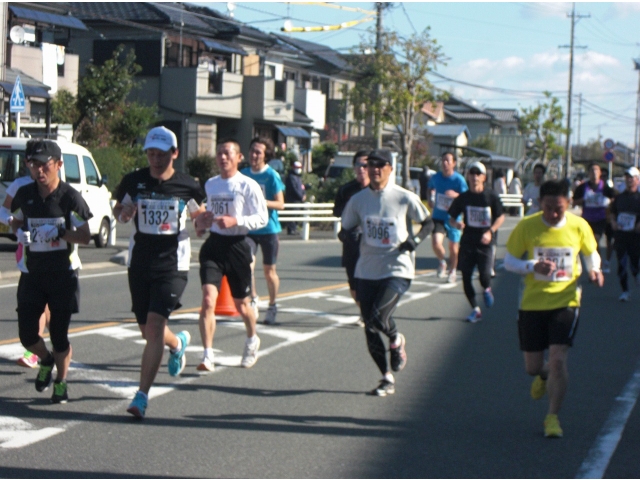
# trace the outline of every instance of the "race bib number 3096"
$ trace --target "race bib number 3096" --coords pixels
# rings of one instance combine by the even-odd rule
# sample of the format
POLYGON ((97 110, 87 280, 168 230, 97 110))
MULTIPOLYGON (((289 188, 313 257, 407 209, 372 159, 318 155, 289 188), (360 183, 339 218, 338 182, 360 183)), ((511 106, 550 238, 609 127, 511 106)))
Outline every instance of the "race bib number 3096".
POLYGON ((371 246, 381 248, 391 247, 397 244, 397 220, 394 218, 387 218, 375 216, 367 216, 365 220, 365 230, 364 234, 366 243, 371 246))

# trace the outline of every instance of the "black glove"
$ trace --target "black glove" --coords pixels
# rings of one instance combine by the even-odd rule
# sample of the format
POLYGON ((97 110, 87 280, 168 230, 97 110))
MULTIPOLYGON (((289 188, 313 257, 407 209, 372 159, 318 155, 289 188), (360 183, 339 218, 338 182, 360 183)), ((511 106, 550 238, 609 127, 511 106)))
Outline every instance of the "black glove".
POLYGON ((345 243, 347 241, 348 241, 350 234, 349 230, 341 229, 338 234, 338 239, 343 243, 345 243))
POLYGON ((401 243, 398 248, 401 253, 407 252, 413 252, 417 247, 419 242, 415 241, 415 237, 408 237, 407 240, 401 243))

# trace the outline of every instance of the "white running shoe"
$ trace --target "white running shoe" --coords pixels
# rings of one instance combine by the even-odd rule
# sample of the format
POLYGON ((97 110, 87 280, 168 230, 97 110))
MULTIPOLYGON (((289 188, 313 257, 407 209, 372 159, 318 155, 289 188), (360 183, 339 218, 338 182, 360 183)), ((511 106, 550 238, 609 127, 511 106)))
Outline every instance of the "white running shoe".
POLYGON ((440 262, 437 273, 437 277, 440 278, 445 278, 447 275, 447 264, 445 260, 441 261, 440 262))
POLYGON ((214 359, 209 357, 204 356, 202 361, 197 367, 198 372, 199 371, 203 371, 214 372, 215 370, 214 359))
POLYGON ((448 275, 447 280, 448 283, 456 283, 457 276, 456 274, 456 270, 451 270, 448 275))
POLYGON ((250 339, 246 339, 241 366, 244 368, 251 368, 257 361, 257 355, 260 345, 260 338, 256 335, 255 339, 252 343, 250 339))
POLYGON ((277 307, 277 305, 273 304, 275 305, 269 305, 263 322, 266 325, 272 325, 276 323, 277 307))
POLYGON ((628 302, 630 298, 630 295, 628 291, 625 291, 620 295, 619 300, 621 302, 628 302))

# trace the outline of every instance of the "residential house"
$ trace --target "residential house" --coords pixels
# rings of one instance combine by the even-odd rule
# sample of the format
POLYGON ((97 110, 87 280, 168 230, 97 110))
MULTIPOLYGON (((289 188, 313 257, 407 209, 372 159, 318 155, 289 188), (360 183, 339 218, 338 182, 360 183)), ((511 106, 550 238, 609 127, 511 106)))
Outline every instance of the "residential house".
POLYGON ((4 53, 6 60, 4 75, 0 82, 3 95, 2 109, 3 117, 3 134, 9 134, 14 121, 9 122, 9 100, 17 77, 20 77, 26 99, 25 110, 21 115, 21 129, 34 133, 52 133, 50 121, 50 98, 60 89, 66 89, 76 95, 78 86, 79 58, 69 47, 69 40, 73 33, 87 30, 86 25, 76 17, 52 12, 45 4, 12 3, 2 3, 3 17, 7 23, 2 25, 7 34, 4 47, 4 53))

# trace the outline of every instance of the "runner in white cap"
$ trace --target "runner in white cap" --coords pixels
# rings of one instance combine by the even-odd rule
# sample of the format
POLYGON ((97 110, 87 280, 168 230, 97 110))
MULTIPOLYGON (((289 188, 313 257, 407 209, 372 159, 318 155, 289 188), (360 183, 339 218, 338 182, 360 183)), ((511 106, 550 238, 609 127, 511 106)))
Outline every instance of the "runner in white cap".
POLYGON ((628 271, 629 268, 636 282, 640 284, 640 264, 640 193, 638 189, 640 182, 640 172, 635 166, 625 170, 625 177, 626 189, 615 198, 611 205, 611 223, 615 238, 614 247, 618 261, 618 277, 623 291, 619 298, 620 301, 629 301, 628 271))

